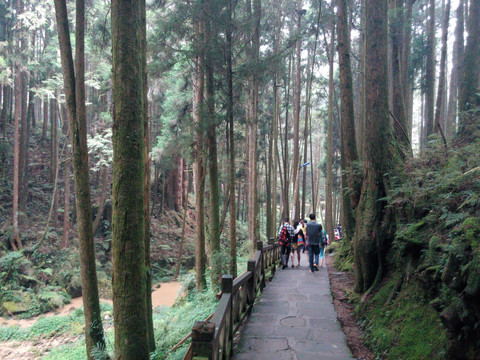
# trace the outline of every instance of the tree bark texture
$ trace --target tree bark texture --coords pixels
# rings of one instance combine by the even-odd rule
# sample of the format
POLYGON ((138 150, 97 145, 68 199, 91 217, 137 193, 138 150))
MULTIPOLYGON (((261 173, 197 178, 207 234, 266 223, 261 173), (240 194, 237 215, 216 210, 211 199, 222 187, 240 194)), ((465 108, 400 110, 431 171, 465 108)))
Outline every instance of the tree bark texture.
POLYGON ((115 359, 149 359, 148 324, 146 302, 145 231, 144 201, 145 169, 145 124, 144 69, 143 22, 141 1, 132 1, 112 0, 113 88, 114 103, 113 118, 113 148, 114 154, 113 177, 113 220, 112 233, 113 255, 113 291, 115 338, 115 359))
POLYGON ((81 0, 77 0, 76 7, 76 63, 74 68, 66 4, 66 0, 55 0, 55 8, 65 92, 68 119, 70 124, 74 177, 75 181, 76 207, 78 230, 82 284, 82 290, 84 302, 85 330, 87 354, 88 358, 94 360, 91 352, 94 347, 104 348, 105 344, 103 334, 98 293, 95 258, 92 229, 91 200, 89 182, 88 152, 86 134, 86 119, 84 89, 84 26, 85 22, 84 15, 85 3, 81 0))
POLYGON ((393 223, 391 210, 386 207, 386 202, 380 199, 385 198, 389 185, 389 177, 394 167, 395 159, 398 155, 393 152, 393 139, 389 116, 388 97, 387 44, 387 3, 374 0, 366 0, 366 113, 365 144, 364 179, 357 212, 355 237, 354 242, 354 252, 356 273, 355 288, 356 292, 363 292, 376 285, 383 275, 385 256, 394 235, 393 223))

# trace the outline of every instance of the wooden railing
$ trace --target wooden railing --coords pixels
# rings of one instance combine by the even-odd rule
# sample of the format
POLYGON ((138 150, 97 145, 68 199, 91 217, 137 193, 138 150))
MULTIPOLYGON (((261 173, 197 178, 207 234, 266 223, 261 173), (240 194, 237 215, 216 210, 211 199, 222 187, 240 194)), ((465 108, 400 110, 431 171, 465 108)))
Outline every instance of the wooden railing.
POLYGON ((222 280, 222 294, 213 317, 208 321, 196 321, 192 330, 192 343, 183 360, 227 360, 233 357, 233 339, 238 330, 251 313, 257 295, 266 286, 268 270, 272 278, 276 272, 277 263, 280 259, 280 249, 274 238, 270 238, 268 246, 264 247, 262 242, 257 242, 257 250, 253 260, 248 260, 247 270, 235 279, 230 275, 223 275, 222 280))

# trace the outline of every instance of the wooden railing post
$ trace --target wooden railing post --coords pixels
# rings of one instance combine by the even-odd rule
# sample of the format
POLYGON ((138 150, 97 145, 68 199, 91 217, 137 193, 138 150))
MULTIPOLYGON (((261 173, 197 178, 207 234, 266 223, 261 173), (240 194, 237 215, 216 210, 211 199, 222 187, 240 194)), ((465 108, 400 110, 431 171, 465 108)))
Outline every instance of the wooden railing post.
POLYGON ((263 242, 261 241, 257 241, 257 251, 260 251, 261 253, 261 264, 260 287, 262 292, 265 287, 266 285, 265 282, 265 255, 263 249, 263 242))
POLYGON ((224 353, 227 359, 232 358, 233 348, 233 299, 232 295, 233 289, 233 275, 222 275, 222 291, 224 295, 230 295, 230 299, 228 307, 229 308, 226 320, 226 324, 227 328, 226 327, 227 340, 225 345, 226 349, 225 349, 224 353))
POLYGON ((248 260, 247 267, 247 271, 248 271, 252 273, 252 275, 249 281, 248 285, 251 304, 253 304, 255 300, 256 294, 256 275, 255 260, 248 260))
MULTIPOLYGON (((270 256, 271 256, 272 265, 271 263, 272 268, 271 273, 272 277, 275 275, 276 271, 276 251, 274 248, 273 250, 270 256)), ((268 244, 271 245, 275 245, 276 239, 275 237, 271 237, 270 239, 269 237, 268 244)))
POLYGON ((211 322, 205 321, 196 321, 193 327, 192 332, 192 360, 209 360, 213 358, 213 341, 215 334, 215 324, 211 322))

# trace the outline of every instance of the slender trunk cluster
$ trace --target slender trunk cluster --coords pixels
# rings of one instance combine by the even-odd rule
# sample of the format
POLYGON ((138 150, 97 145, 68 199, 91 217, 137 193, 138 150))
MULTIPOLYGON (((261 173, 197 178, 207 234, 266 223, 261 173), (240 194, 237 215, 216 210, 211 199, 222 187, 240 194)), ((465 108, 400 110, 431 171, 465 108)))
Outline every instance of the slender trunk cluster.
POLYGON ((67 12, 66 0, 55 0, 55 7, 65 91, 67 111, 71 134, 73 164, 75 184, 77 222, 80 247, 80 257, 85 323, 85 334, 88 359, 93 359, 92 351, 94 347, 104 348, 105 344, 101 319, 96 272, 95 256, 93 240, 91 202, 89 183, 88 152, 87 148, 86 131, 85 89, 84 72, 84 41, 85 19, 85 5, 83 0, 76 0, 76 29, 75 34, 76 46, 74 67, 67 12))

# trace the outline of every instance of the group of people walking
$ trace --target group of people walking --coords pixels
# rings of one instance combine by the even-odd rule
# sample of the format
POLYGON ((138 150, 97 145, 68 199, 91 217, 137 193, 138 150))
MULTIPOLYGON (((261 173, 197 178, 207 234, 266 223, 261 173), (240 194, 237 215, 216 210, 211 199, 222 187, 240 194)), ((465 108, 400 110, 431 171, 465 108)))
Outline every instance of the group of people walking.
POLYGON ((315 214, 310 214, 308 224, 302 219, 295 221, 292 227, 288 217, 284 218, 284 222, 279 229, 278 237, 281 248, 282 269, 288 268, 288 262, 291 255, 291 267, 295 269, 295 258, 297 258, 297 267, 300 266, 301 253, 308 253, 310 272, 318 271, 320 267, 324 267, 324 254, 325 248, 329 243, 327 235, 321 224, 317 222, 315 214))

